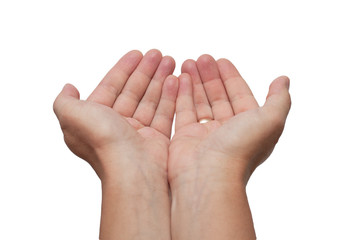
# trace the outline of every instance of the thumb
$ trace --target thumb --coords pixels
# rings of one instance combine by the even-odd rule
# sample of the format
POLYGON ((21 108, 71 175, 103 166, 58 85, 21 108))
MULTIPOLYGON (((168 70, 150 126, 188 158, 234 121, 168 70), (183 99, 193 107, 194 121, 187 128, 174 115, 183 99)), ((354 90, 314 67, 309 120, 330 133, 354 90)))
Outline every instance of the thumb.
POLYGON ((281 76, 274 80, 271 84, 269 88, 269 91, 267 96, 266 101, 263 107, 265 109, 272 115, 277 119, 281 120, 285 122, 287 116, 289 112, 291 105, 291 100, 289 92, 289 88, 290 82, 289 78, 285 76, 281 76))
POLYGON ((80 99, 80 95, 78 90, 72 85, 70 84, 66 84, 55 100, 53 105, 53 109, 57 117, 59 118, 60 115, 64 106, 65 105, 70 102, 74 102, 80 99))

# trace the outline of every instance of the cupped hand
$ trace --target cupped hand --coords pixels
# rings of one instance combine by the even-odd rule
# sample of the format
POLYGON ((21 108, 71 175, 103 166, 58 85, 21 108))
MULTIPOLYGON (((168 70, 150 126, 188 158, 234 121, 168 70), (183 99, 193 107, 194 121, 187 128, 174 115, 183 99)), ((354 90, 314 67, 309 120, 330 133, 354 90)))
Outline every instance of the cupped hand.
POLYGON ((75 87, 69 84, 65 86, 54 102, 54 110, 58 118, 63 131, 66 144, 75 154, 89 162, 101 179, 119 174, 119 169, 130 174, 139 173, 143 174, 154 170, 159 171, 160 175, 166 178, 169 140, 175 107, 175 103, 178 87, 178 79, 171 75, 175 66, 174 60, 167 56, 163 57, 158 50, 151 50, 143 56, 139 51, 132 51, 123 56, 118 62, 107 74, 86 101, 79 100, 79 93, 75 87))
POLYGON ((274 80, 270 86, 266 103, 260 108, 248 86, 232 63, 226 59, 214 60, 210 55, 203 55, 197 61, 187 60, 182 67, 183 74, 179 76, 179 89, 176 107, 175 133, 171 142, 168 169, 169 179, 172 189, 205 176, 216 181, 229 177, 237 179, 245 184, 253 171, 260 164, 270 155, 282 132, 291 103, 289 92, 289 79, 283 76, 274 80), (210 119, 208 123, 198 123, 203 119, 210 119))

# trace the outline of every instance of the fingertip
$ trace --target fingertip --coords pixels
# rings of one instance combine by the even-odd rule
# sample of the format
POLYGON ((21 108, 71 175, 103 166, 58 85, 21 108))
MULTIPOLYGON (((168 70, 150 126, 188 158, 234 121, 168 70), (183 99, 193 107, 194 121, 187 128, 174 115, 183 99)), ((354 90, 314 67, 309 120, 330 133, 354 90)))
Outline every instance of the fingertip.
POLYGON ((184 93, 188 92, 192 90, 191 77, 188 73, 182 73, 179 77, 180 86, 179 88, 179 92, 184 93))
POLYGON ((173 75, 169 75, 165 80, 163 88, 164 88, 164 91, 171 95, 176 97, 178 90, 179 85, 177 77, 173 75))
POLYGON ((170 82, 177 82, 178 79, 179 78, 174 75, 171 75, 167 76, 167 77, 165 81, 170 82))
POLYGON ((162 53, 157 49, 152 49, 148 51, 145 55, 150 58, 153 59, 161 58, 162 57, 162 53))
POLYGON ((216 66, 216 62, 214 58, 209 54, 203 54, 198 58, 196 62, 196 65, 200 71, 202 69, 207 69, 210 65, 210 67, 214 67, 215 64, 216 66))
POLYGON ((190 74, 186 73, 182 73, 179 77, 180 80, 186 81, 190 81, 191 79, 191 78, 190 74))
POLYGON ((175 65, 176 64, 174 58, 168 55, 167 55, 162 58, 167 61, 165 62, 169 65, 175 65))
POLYGON ((233 63, 229 60, 225 58, 221 58, 217 60, 217 63, 220 64, 231 64, 233 63))
POLYGON ((78 100, 80 97, 79 91, 71 84, 67 83, 68 84, 65 84, 62 90, 56 98, 53 104, 53 110, 58 117, 59 111, 59 110, 63 104, 69 100, 69 99, 73 98, 78 100))
POLYGON ((198 58, 196 62, 197 68, 198 68, 200 72, 202 68, 203 70, 214 66, 214 63, 216 66, 216 62, 215 60, 211 55, 207 54, 203 54, 198 58))
POLYGON ((124 55, 130 55, 136 57, 143 57, 143 55, 141 51, 137 50, 135 50, 135 49, 130 51, 126 54, 124 55))
POLYGON ((73 85, 69 83, 65 84, 62 90, 59 95, 66 96, 68 96, 78 99, 80 98, 80 94, 78 90, 73 85))
POLYGON ((273 82, 278 81, 284 86, 285 86, 285 87, 288 91, 290 86, 290 81, 289 77, 288 77, 284 75, 281 76, 274 80, 275 81, 273 82))
POLYGON ((209 54, 205 54, 201 56, 200 56, 197 61, 196 64, 199 74, 202 84, 208 81, 220 78, 219 70, 217 64, 217 63, 214 58, 210 55, 209 54))
POLYGON ((171 72, 173 72, 175 68, 176 64, 175 59, 170 56, 164 56, 162 60, 162 64, 163 64, 165 68, 171 69, 171 72))
POLYGON ((277 78, 270 84, 269 91, 268 97, 274 94, 276 94, 280 92, 285 90, 288 91, 290 86, 290 79, 286 76, 281 76, 277 78))
POLYGON ((273 81, 270 86, 266 101, 264 106, 274 110, 282 112, 284 116, 285 119, 291 107, 291 97, 288 90, 289 90, 289 86, 290 82, 289 78, 286 76, 280 76, 273 81))
POLYGON ((240 75, 238 71, 234 65, 231 61, 225 58, 221 58, 216 61, 220 72, 224 72, 228 73, 231 72, 231 73, 236 75, 240 75))
POLYGON ((285 84, 287 88, 288 91, 290 87, 290 81, 289 77, 285 76, 281 76, 284 78, 285 84))
POLYGON ((126 63, 135 67, 136 67, 143 57, 143 54, 138 50, 132 50, 125 54, 118 62, 119 63, 126 63))
POLYGON ((200 64, 208 64, 210 62, 216 61, 215 60, 211 55, 207 54, 205 54, 201 55, 197 60, 197 63, 200 64))
POLYGON ((196 62, 192 59, 188 59, 182 64, 181 71, 182 73, 186 73, 184 72, 188 73, 192 72, 193 69, 196 68, 196 62))

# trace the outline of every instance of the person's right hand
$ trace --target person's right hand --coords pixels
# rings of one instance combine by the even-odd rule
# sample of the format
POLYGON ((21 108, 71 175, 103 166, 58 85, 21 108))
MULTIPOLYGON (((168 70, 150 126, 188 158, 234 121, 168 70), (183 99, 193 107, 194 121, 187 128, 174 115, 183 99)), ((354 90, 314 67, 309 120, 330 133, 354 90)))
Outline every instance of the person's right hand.
POLYGON ((158 175, 167 178, 167 162, 169 141, 173 116, 175 109, 175 101, 177 93, 178 81, 176 77, 171 75, 175 66, 174 60, 170 57, 163 57, 158 50, 151 50, 143 57, 139 51, 132 51, 123 56, 119 61, 109 72, 86 101, 79 100, 79 94, 76 88, 69 84, 65 86, 54 102, 54 110, 58 118, 63 131, 66 144, 77 155, 90 163, 101 179, 105 177, 118 177, 120 169, 127 169, 123 173, 132 173, 140 167, 144 172, 157 171, 158 175))
POLYGON ((170 204, 167 174, 168 147, 178 87, 178 78, 171 75, 175 66, 174 60, 170 57, 163 57, 159 51, 151 50, 143 56, 139 51, 132 51, 122 57, 119 61, 109 72, 86 101, 79 100, 79 92, 71 85, 66 85, 54 102, 54 110, 58 118, 63 131, 66 144, 75 154, 89 162, 100 178, 102 183, 102 208, 100 232, 100 239, 131 239, 135 237, 139 239, 170 239, 170 204))

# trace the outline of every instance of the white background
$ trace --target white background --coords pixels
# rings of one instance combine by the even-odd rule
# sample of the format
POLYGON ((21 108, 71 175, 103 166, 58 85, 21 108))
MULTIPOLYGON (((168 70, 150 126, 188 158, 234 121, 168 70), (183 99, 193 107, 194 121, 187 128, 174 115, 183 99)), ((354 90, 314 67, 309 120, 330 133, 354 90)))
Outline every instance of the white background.
POLYGON ((65 146, 57 120, 52 111, 52 102, 65 83, 71 82, 79 89, 83 98, 87 96, 117 60, 129 50, 138 49, 144 52, 152 48, 158 48, 166 55, 172 55, 178 64, 174 74, 179 74, 181 63, 188 58, 196 58, 206 52, 217 58, 224 57, 233 61, 254 92, 260 103, 264 101, 270 82, 279 75, 288 75, 291 80, 292 107, 284 133, 271 157, 253 175, 248 185, 248 193, 258 239, 360 239, 360 186, 359 128, 360 34, 360 10, 355 1, 344 0, 340 1, 160 1, 38 1, 0 0, 0 7, 0 179, 0 239, 97 239, 100 215, 101 195, 100 183, 90 166, 73 155, 65 146))

